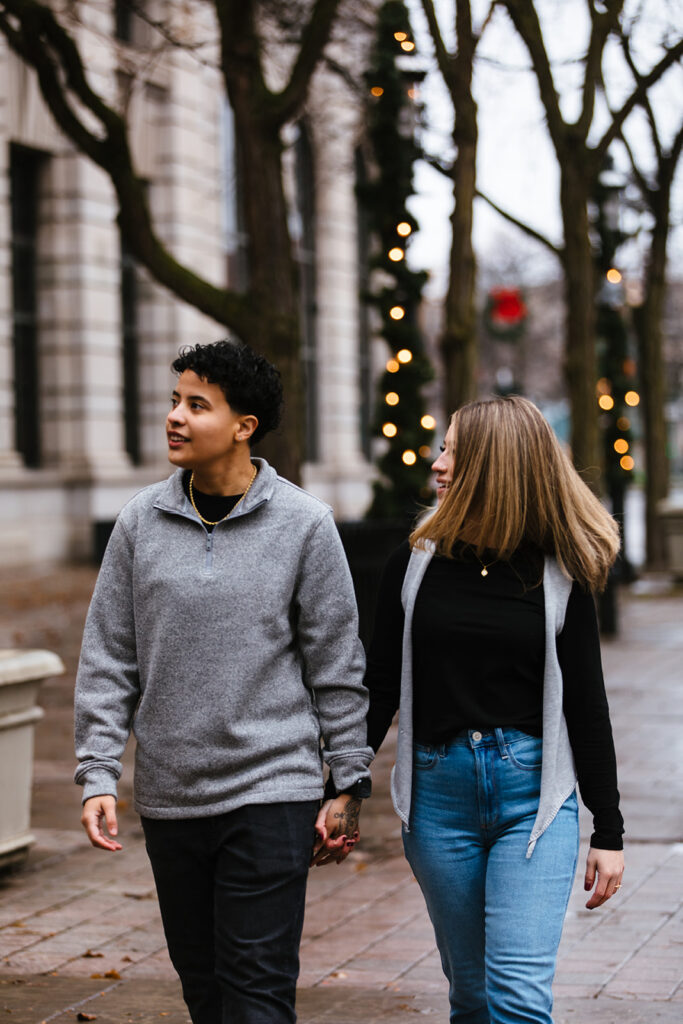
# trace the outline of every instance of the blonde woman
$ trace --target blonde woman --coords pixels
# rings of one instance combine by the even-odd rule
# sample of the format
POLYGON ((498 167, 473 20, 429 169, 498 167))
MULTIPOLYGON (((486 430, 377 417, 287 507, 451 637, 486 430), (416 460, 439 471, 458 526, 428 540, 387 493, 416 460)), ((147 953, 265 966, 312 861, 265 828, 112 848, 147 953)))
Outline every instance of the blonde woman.
POLYGON ((451 1021, 472 1024, 552 1024, 552 984, 556 955, 577 861, 578 841, 576 782, 595 823, 584 877, 590 910, 606 902, 620 889, 624 863, 614 747, 603 680, 593 593, 603 587, 620 545, 616 524, 576 473, 539 410, 528 400, 515 396, 471 403, 453 414, 440 457, 433 463, 439 504, 389 560, 383 577, 366 679, 370 694, 368 742, 376 752, 400 704, 399 739, 391 793, 403 826, 404 850, 425 897, 450 989, 451 1021))

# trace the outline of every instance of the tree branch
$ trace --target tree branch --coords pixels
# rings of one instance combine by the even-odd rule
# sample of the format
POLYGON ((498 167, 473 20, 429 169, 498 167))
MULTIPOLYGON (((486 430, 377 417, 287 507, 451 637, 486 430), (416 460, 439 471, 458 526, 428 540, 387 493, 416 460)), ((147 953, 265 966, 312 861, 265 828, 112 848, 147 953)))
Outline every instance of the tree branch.
POLYGON ((119 222, 124 239, 134 256, 150 271, 157 281, 199 310, 243 336, 250 326, 248 299, 244 296, 216 287, 176 261, 160 241, 152 226, 144 183, 135 173, 124 119, 95 93, 88 84, 80 53, 73 40, 48 8, 34 0, 3 0, 4 11, 0 11, 0 28, 11 47, 25 63, 36 71, 43 100, 60 128, 69 139, 109 175, 120 205, 119 222), (70 103, 69 92, 97 119, 103 129, 101 138, 87 128, 70 103))
POLYGON ((422 0, 422 5, 434 46, 437 63, 442 77, 452 97, 454 89, 453 74, 453 57, 445 45, 436 13, 433 0, 422 0))
MULTIPOLYGON (((652 107, 649 101, 649 97, 646 94, 641 104, 646 112, 650 125, 652 139, 658 162, 660 162, 663 156, 661 144, 654 114, 652 107)), ((631 52, 628 37, 623 32, 621 36, 622 49, 624 56, 629 67, 637 84, 640 82, 642 76, 636 67, 631 52)))
POLYGON ((287 85, 281 92, 273 97, 271 107, 273 124, 282 125, 294 118, 303 105, 312 75, 329 40, 333 24, 340 4, 340 0, 316 0, 308 22, 304 28, 301 38, 298 54, 287 85))
POLYGON ((596 89, 602 78, 602 57, 607 38, 617 25, 623 5, 623 0, 610 0, 606 5, 605 13, 598 13, 591 2, 589 6, 592 26, 586 57, 583 90, 582 111, 576 123, 576 127, 583 141, 587 138, 593 119, 596 89))
POLYGON ((540 98, 545 110, 549 131, 558 154, 564 149, 567 127, 562 117, 549 58, 545 46, 538 16, 533 4, 525 0, 502 0, 513 23, 528 49, 539 86, 540 98))
POLYGON ((475 195, 486 203, 501 216, 516 227, 551 251, 556 258, 561 262, 564 260, 564 250, 553 243, 546 237, 537 231, 497 205, 492 199, 477 189, 475 195))
POLYGON ((610 126, 598 145, 593 150, 595 165, 600 166, 602 163, 610 145, 619 134, 623 123, 637 104, 641 103, 649 88, 658 81, 667 69, 683 57, 683 39, 664 54, 664 56, 647 75, 641 76, 635 89, 614 117, 610 126))

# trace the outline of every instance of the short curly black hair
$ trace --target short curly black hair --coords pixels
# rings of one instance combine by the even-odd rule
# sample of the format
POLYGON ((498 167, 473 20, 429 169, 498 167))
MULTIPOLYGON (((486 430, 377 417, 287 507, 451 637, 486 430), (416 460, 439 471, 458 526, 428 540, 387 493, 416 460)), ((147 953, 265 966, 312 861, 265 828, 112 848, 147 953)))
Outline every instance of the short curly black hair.
POLYGON ((219 385, 232 409, 243 415, 255 415, 259 424, 250 439, 250 445, 255 444, 269 432, 277 428, 281 420, 283 407, 283 392, 280 373, 274 366, 245 343, 225 339, 213 343, 183 346, 170 368, 178 375, 189 369, 205 381, 219 385))

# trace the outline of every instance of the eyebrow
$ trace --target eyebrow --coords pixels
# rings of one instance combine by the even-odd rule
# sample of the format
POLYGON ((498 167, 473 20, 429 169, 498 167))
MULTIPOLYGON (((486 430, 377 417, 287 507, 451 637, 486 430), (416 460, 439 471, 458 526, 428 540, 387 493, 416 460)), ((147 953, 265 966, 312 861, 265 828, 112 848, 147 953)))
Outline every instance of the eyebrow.
MULTIPOLYGON (((189 395, 185 397, 187 401, 201 401, 209 405, 211 405, 209 398, 204 395, 189 395)), ((172 392, 172 397, 182 398, 182 397, 178 391, 174 389, 172 392)))

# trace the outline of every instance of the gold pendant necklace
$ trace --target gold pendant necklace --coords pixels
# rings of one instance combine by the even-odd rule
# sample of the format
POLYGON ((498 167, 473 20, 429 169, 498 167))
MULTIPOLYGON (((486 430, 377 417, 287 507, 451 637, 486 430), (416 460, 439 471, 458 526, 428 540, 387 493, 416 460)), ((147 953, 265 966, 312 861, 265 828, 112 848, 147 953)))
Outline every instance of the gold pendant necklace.
POLYGON ((480 575, 485 578, 488 574, 489 567, 493 565, 498 559, 493 560, 487 564, 483 563, 474 549, 472 548, 474 554, 481 567, 480 575))
POLYGON ((256 477, 258 470, 254 464, 251 478, 245 490, 235 504, 225 516, 213 523, 202 516, 195 502, 193 489, 194 475, 194 471, 192 471, 188 486, 190 500, 196 514, 203 523, 208 526, 214 526, 230 517, 244 500, 250 489, 256 477))

